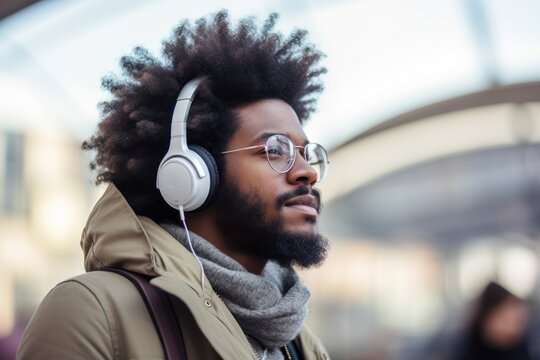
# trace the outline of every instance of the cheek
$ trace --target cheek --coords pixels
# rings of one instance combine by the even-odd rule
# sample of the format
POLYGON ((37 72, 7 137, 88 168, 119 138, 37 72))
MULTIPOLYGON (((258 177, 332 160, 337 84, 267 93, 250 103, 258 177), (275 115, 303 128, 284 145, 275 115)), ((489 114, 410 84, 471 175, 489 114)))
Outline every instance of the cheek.
POLYGON ((229 160, 226 167, 226 179, 223 181, 231 182, 244 194, 249 196, 254 195, 258 198, 258 201, 262 201, 265 209, 269 215, 277 212, 276 204, 278 196, 282 193, 285 179, 284 174, 277 173, 271 169, 266 160, 262 161, 243 161, 239 159, 235 161, 229 160))
POLYGON ((269 170, 273 172, 265 159, 249 156, 231 156, 227 159, 226 168, 226 174, 229 178, 233 178, 239 181, 247 179, 248 180, 252 179, 257 181, 266 176, 272 175, 269 170))

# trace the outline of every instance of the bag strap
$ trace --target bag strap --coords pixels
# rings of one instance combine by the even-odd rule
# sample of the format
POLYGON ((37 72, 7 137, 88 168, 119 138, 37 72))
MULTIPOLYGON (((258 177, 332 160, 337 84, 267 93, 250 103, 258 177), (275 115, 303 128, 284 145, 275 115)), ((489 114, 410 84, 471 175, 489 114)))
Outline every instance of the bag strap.
POLYGON ((116 273, 130 280, 138 290, 142 297, 147 308, 160 339, 164 350, 166 359, 171 360, 187 360, 185 346, 179 325, 176 321, 176 317, 169 298, 167 294, 162 290, 150 284, 148 277, 122 269, 114 268, 105 268, 100 270, 102 270, 116 273))

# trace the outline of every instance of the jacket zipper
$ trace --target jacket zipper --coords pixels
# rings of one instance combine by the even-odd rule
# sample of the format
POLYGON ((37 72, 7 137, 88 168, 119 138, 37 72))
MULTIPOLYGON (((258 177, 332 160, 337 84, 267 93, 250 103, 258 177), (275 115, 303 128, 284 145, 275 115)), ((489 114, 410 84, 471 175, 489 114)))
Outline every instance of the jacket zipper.
POLYGON ((283 347, 284 351, 287 358, 286 360, 292 360, 292 357, 288 349, 287 345, 286 345, 284 346, 283 347))
POLYGON ((254 347, 251 342, 248 338, 246 338, 255 356, 256 360, 260 360, 260 358, 254 347))

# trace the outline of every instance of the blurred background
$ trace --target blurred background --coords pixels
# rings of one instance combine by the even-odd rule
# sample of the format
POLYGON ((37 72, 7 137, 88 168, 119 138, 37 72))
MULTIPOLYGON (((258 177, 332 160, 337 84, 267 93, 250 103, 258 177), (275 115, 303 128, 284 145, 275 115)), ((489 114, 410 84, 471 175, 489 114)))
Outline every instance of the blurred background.
POLYGON ((51 0, 33 1, 1 0, 0 5, 0 360, 11 359, 24 326, 45 294, 59 281, 84 272, 79 240, 84 221, 103 189, 95 186, 88 164, 93 155, 80 150, 81 141, 92 134, 99 119, 96 104, 108 96, 99 88, 102 75, 117 71, 119 58, 140 44, 158 54, 163 41, 182 18, 195 19, 226 7, 234 20, 251 14, 263 20, 272 10, 281 14, 278 28, 286 33, 296 27, 308 29, 311 39, 327 56, 326 89, 306 130, 309 138, 330 148, 330 174, 321 186, 325 203, 320 228, 331 240, 332 250, 324 266, 301 273, 313 292, 309 324, 336 360, 383 359, 445 359, 465 328, 474 302, 489 281, 496 281, 518 297, 529 300, 526 335, 530 352, 537 355, 540 342, 538 318, 540 231, 540 0, 269 0, 264 2, 200 0, 196 2, 176 0, 51 0))

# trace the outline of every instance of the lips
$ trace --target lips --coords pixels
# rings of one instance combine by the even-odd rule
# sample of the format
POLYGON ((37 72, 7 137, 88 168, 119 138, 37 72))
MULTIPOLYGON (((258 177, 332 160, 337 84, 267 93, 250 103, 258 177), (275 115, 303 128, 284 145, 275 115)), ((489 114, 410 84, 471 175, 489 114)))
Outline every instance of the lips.
POLYGON ((287 207, 293 208, 309 215, 317 216, 319 212, 320 203, 317 197, 313 195, 300 195, 302 196, 297 196, 287 201, 284 205, 287 207))

